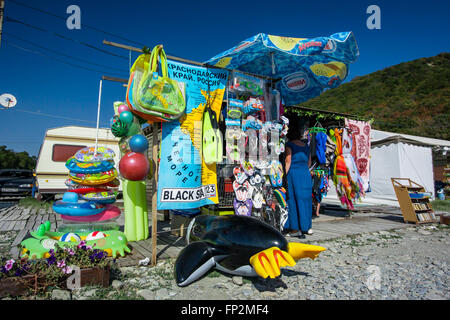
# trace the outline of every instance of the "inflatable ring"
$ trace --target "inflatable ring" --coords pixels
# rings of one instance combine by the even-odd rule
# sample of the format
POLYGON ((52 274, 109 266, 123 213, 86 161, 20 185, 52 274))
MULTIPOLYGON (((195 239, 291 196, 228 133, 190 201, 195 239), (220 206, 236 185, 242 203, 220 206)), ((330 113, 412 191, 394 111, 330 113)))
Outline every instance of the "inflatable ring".
POLYGON ((73 182, 85 185, 99 185, 107 183, 112 181, 117 178, 118 173, 117 171, 114 167, 113 169, 105 172, 95 173, 91 174, 75 173, 70 172, 69 175, 70 178, 73 182))
POLYGON ((69 221, 74 222, 90 222, 111 221, 119 217, 121 213, 120 209, 113 205, 109 204, 105 206, 105 210, 95 215, 85 216, 79 216, 61 215, 61 219, 69 221))
POLYGON ((90 201, 104 200, 113 199, 115 200, 117 192, 113 191, 109 191, 108 190, 104 191, 100 191, 85 193, 80 195, 80 198, 90 201))
POLYGON ((85 216, 94 215, 102 212, 105 208, 105 206, 95 202, 74 202, 56 201, 53 205, 53 210, 57 213, 62 215, 81 216, 85 216))
POLYGON ((118 189, 120 182, 117 178, 109 182, 102 184, 93 186, 83 185, 75 182, 71 179, 70 178, 65 181, 65 185, 68 187, 68 191, 73 192, 80 193, 99 192, 103 191, 107 191, 110 189, 118 189), (87 189, 89 190, 84 190, 87 189))
MULTIPOLYGON (((96 186, 82 186, 84 187, 70 189, 67 191, 72 192, 74 192, 81 195, 83 194, 93 193, 109 191, 105 188, 99 188, 96 186)), ((81 197, 83 196, 79 196, 81 197)))
POLYGON ((115 156, 115 154, 113 150, 109 148, 105 147, 97 147, 97 152, 95 155, 95 147, 85 147, 77 152, 74 156, 74 157, 77 161, 86 163, 97 162, 105 160, 113 160, 115 156))
POLYGON ((107 204, 111 204, 115 202, 116 202, 116 198, 117 192, 113 191, 104 191, 100 192, 93 192, 79 195, 81 199, 88 201, 92 201, 97 203, 106 205, 107 204))
POLYGON ((111 170, 114 166, 114 161, 110 160, 105 160, 97 162, 81 162, 77 160, 73 157, 72 157, 67 160, 67 161, 65 165, 67 169, 72 172, 77 173, 97 173, 111 170))

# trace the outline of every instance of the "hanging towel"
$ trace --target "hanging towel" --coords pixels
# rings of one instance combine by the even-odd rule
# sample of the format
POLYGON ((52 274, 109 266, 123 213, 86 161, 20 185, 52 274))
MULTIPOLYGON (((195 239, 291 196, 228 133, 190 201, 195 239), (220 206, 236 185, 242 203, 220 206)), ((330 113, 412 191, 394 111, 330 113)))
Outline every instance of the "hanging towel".
POLYGON ((369 163, 370 159, 370 136, 371 128, 370 124, 366 122, 353 120, 349 119, 345 119, 346 126, 350 129, 353 142, 353 147, 351 152, 355 160, 356 165, 359 173, 363 182, 363 188, 366 192, 369 188, 369 179, 370 173, 369 169, 370 167, 369 163))
POLYGON ((322 132, 318 132, 316 135, 316 156, 320 165, 321 164, 322 165, 326 163, 326 157, 325 155, 327 146, 326 144, 327 140, 327 136, 326 134, 322 132))

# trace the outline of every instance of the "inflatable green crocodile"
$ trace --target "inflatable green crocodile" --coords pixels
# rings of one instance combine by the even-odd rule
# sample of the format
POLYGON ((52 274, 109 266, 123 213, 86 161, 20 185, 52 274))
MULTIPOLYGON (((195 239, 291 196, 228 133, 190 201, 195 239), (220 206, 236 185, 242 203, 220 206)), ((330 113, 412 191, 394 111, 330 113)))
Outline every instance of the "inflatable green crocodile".
MULTIPOLYGON (((49 251, 52 249, 57 251, 57 246, 63 248, 74 247, 79 244, 75 242, 70 242, 58 241, 65 234, 62 232, 53 232, 49 231, 51 226, 50 221, 47 221, 38 227, 36 231, 31 231, 30 233, 31 237, 21 242, 22 249, 21 253, 21 257, 28 257, 32 259, 38 259, 50 257, 49 251)), ((125 252, 130 253, 131 251, 127 246, 127 239, 124 233, 116 230, 109 230, 104 232, 106 236, 99 239, 85 241, 87 246, 91 246, 96 249, 100 249, 106 251, 109 256, 116 257, 117 255, 124 256, 125 252)), ((89 233, 83 232, 85 233, 77 233, 83 241, 89 233)))

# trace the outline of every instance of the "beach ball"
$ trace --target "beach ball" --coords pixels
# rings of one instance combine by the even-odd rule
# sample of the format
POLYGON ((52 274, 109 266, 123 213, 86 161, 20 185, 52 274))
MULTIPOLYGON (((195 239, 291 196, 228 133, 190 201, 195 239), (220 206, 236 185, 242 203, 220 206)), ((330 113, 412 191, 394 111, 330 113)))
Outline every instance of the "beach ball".
POLYGON ((118 107, 118 112, 119 116, 122 112, 126 111, 130 111, 129 107, 127 105, 123 104, 122 104, 118 107))
POLYGON ((129 147, 129 138, 127 137, 122 137, 119 142, 119 147, 121 154, 126 154, 126 153, 131 151, 129 147))
POLYGON ((87 235, 85 240, 87 241, 101 239, 106 237, 106 234, 102 232, 98 231, 93 231, 87 235))
POLYGON ((111 131, 114 136, 119 137, 123 137, 127 135, 128 131, 128 125, 124 122, 119 119, 118 119, 112 124, 111 129, 111 131))
POLYGON ((114 123, 118 120, 119 120, 119 116, 115 115, 110 119, 110 127, 112 127, 114 123))
POLYGON ((135 181, 139 181, 145 179, 150 169, 150 165, 148 160, 146 156, 141 153, 131 152, 127 152, 121 159, 119 163, 119 170, 122 177, 128 180, 135 181))
POLYGON ((68 232, 70 233, 67 233, 62 236, 61 235, 60 241, 65 242, 72 242, 79 243, 81 240, 80 236, 74 233, 68 232))
POLYGON ((132 136, 129 142, 129 144, 131 151, 136 152, 144 153, 148 148, 149 145, 146 137, 140 134, 135 134, 137 135, 132 136))
POLYGON ((119 118, 120 120, 128 125, 131 125, 133 122, 134 118, 133 114, 129 111, 122 111, 124 112, 120 113, 119 118))

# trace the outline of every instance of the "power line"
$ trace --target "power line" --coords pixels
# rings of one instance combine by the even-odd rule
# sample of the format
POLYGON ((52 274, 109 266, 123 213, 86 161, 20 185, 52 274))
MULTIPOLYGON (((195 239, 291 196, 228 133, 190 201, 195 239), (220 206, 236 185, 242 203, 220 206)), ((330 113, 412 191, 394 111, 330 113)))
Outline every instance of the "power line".
MULTIPOLYGON (((35 54, 52 59, 52 60, 60 62, 71 66, 74 67, 86 70, 98 73, 104 73, 106 72, 100 70, 94 69, 69 62, 66 61, 61 59, 56 58, 40 52, 26 48, 23 47, 15 43, 5 39, 4 42, 9 45, 21 50, 24 51, 35 54)), ((117 73, 109 72, 107 73, 118 75, 124 75, 117 73)))
POLYGON ((82 41, 79 41, 73 38, 68 37, 52 31, 47 30, 43 28, 33 25, 27 23, 17 19, 12 18, 8 16, 5 16, 5 21, 8 22, 16 23, 21 24, 27 27, 44 32, 49 33, 60 38, 77 43, 100 52, 103 53, 123 59, 129 60, 128 59, 130 58, 125 56, 116 54, 105 50, 98 47, 82 41))
POLYGON ((63 56, 72 59, 97 66, 122 71, 128 74, 128 70, 124 69, 117 68, 91 62, 87 60, 69 55, 49 48, 40 45, 35 43, 16 35, 9 32, 4 32, 5 35, 11 36, 17 39, 37 47, 46 50, 55 54, 63 56))
MULTIPOLYGON (((56 18, 66 21, 67 17, 60 16, 50 12, 37 8, 31 6, 27 4, 22 3, 18 1, 13 0, 9 0, 9 2, 25 7, 56 18)), ((111 33, 107 31, 102 30, 96 27, 88 25, 83 23, 82 26, 104 34, 116 37, 126 41, 135 43, 144 46, 144 44, 139 42, 134 41, 123 37, 116 34, 111 33)))
POLYGON ((44 116, 54 118, 62 119, 66 120, 77 121, 87 123, 97 123, 94 121, 86 120, 67 117, 49 114, 38 112, 28 110, 18 109, 9 109, 14 111, 21 112, 36 115, 44 116))

